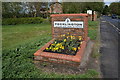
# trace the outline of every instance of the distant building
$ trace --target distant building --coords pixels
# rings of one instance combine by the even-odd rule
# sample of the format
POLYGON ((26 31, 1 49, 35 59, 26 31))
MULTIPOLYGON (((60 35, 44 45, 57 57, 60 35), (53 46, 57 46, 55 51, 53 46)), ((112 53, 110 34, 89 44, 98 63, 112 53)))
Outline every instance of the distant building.
POLYGON ((63 13, 62 6, 60 2, 56 1, 57 2, 53 2, 45 3, 47 2, 42 2, 40 8, 40 16, 44 17, 42 18, 46 18, 50 15, 48 14, 54 13, 52 14, 56 13, 60 14, 63 13))
POLYGON ((40 7, 40 13, 46 13, 47 11, 47 7, 48 9, 47 4, 48 3, 42 2, 41 6, 40 7))
POLYGON ((50 4, 50 8, 49 13, 59 13, 57 14, 63 13, 62 7, 61 3, 57 2, 53 2, 50 4))
POLYGON ((46 18, 48 13, 48 6, 47 8, 48 4, 44 2, 43 1, 40 7, 40 15, 44 18, 46 18))

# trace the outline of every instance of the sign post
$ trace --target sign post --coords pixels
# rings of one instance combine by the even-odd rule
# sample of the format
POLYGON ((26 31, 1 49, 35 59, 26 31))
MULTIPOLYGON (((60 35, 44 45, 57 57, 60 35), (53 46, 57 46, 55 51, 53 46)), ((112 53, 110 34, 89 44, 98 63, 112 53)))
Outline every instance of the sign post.
POLYGON ((72 21, 68 18, 64 21, 54 21, 54 27, 65 28, 83 28, 83 21, 72 21))

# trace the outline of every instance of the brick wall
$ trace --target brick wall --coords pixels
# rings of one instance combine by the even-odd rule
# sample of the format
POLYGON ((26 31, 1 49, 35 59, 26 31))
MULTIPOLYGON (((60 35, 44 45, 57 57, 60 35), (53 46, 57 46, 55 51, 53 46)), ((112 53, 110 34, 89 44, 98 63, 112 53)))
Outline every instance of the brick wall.
POLYGON ((87 38, 87 34, 88 34, 87 30, 88 24, 88 15, 86 14, 55 14, 51 15, 52 29, 52 36, 53 38, 57 38, 62 34, 70 33, 71 34, 77 36, 82 36, 84 39, 85 41, 87 38), (62 28, 54 27, 54 21, 65 21, 66 18, 68 18, 72 21, 83 21, 84 23, 83 22, 84 28, 62 28))

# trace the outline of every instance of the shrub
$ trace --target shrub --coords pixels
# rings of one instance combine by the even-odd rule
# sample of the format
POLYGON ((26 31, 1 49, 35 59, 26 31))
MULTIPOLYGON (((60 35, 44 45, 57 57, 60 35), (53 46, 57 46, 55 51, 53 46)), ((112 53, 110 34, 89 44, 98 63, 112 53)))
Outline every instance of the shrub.
POLYGON ((35 24, 38 23, 36 24, 41 23, 45 20, 43 18, 39 17, 35 17, 33 18, 11 18, 3 19, 2 21, 2 25, 10 25, 23 24, 35 24))

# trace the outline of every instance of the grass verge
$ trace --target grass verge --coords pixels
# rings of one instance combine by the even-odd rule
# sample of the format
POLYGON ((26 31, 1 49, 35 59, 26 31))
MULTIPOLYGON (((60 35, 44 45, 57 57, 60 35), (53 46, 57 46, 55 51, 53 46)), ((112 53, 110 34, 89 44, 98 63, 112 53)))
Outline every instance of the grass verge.
POLYGON ((99 23, 100 25, 99 21, 89 21, 88 26, 89 24, 88 31, 88 35, 91 39, 92 40, 95 42, 93 49, 92 56, 94 58, 99 58, 100 56, 99 50, 100 42, 100 30, 99 23))

